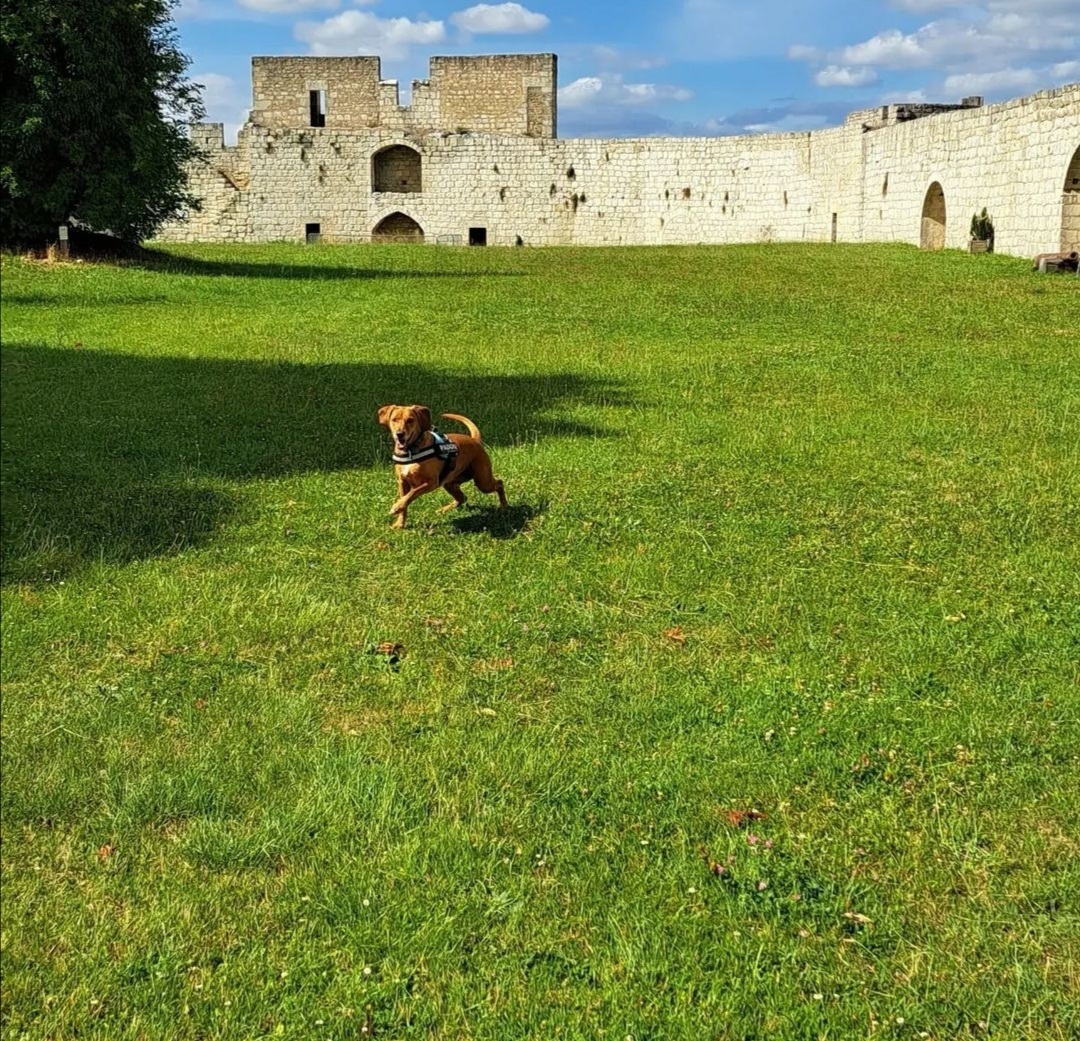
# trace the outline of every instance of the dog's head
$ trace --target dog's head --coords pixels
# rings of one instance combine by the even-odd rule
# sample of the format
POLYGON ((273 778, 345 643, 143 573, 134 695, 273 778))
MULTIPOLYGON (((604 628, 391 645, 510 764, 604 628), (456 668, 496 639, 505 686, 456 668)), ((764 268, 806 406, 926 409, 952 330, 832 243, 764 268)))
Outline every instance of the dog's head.
POLYGON ((420 439, 425 432, 432 429, 431 411, 424 405, 386 405, 379 409, 377 416, 379 423, 388 428, 393 437, 395 449, 403 451, 420 439))

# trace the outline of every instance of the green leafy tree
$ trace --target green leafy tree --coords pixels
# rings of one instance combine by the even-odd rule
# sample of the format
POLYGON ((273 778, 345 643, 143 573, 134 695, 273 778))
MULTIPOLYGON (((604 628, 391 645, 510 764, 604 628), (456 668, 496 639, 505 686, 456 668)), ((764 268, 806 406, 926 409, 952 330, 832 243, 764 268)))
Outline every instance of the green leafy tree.
POLYGON ((57 225, 69 221, 134 242, 150 236, 163 222, 193 203, 187 190, 183 164, 197 155, 184 124, 203 115, 198 86, 184 76, 190 60, 179 51, 170 14, 175 0, 0 0, 0 71, 3 99, 0 111, 0 238, 5 246, 40 243, 56 235, 57 225))

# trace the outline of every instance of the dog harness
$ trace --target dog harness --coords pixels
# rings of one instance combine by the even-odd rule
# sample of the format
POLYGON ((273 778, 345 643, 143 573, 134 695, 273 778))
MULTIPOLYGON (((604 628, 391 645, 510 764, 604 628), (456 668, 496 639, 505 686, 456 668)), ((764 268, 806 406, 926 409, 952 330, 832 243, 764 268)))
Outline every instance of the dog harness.
POLYGON ((433 444, 414 452, 407 450, 402 453, 394 452, 391 459, 397 464, 409 464, 423 461, 432 458, 437 458, 443 461, 439 479, 441 484, 452 470, 458 455, 458 445, 445 435, 432 429, 433 444))

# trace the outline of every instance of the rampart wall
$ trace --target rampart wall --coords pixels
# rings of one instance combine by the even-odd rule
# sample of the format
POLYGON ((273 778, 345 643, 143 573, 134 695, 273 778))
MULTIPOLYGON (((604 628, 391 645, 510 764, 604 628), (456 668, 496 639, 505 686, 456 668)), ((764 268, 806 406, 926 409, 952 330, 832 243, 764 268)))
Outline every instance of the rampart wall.
POLYGON ((407 109, 379 99, 377 59, 279 59, 283 68, 267 78, 260 58, 253 63, 257 105, 236 146, 225 148, 218 125, 203 126, 196 132, 210 159, 192 171, 192 184, 205 201, 203 211, 165 229, 162 238, 243 242, 302 239, 312 224, 327 241, 368 241, 393 214, 404 214, 426 241, 469 241, 469 229, 482 229, 488 245, 560 245, 676 244, 775 241, 896 241, 965 248, 971 215, 986 206, 995 223, 997 251, 1023 255, 1080 246, 1080 168, 1080 159, 1080 83, 989 107, 972 104, 897 118, 885 108, 868 123, 858 112, 841 127, 814 132, 715 138, 555 139, 554 56, 513 56, 485 74, 481 59, 433 59, 431 80, 414 85, 413 104, 407 109), (305 126, 290 107, 296 94, 325 81, 330 99, 324 128, 305 126), (353 63, 368 87, 339 91, 326 61, 353 63), (943 219, 923 220, 933 185, 943 194, 943 219), (336 106, 347 109, 349 126, 332 125, 336 106), (392 184, 421 190, 375 191, 392 184), (438 116, 442 131, 421 127, 438 116), (488 97, 484 85, 504 83, 488 97))

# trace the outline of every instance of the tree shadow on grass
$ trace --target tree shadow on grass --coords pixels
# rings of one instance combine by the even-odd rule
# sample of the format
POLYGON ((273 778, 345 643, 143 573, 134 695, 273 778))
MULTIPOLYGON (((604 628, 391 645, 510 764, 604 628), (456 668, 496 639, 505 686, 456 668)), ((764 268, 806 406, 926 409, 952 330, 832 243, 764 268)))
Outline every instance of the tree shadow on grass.
POLYGON ((204 276, 306 280, 343 280, 356 281, 376 279, 425 279, 436 278, 461 279, 501 277, 519 277, 519 272, 491 270, 457 270, 363 267, 341 263, 339 257, 332 254, 337 264, 297 264, 286 258, 279 263, 269 262, 257 263, 248 261, 216 260, 186 256, 152 250, 143 250, 142 254, 131 262, 140 266, 175 274, 204 276))
MULTIPOLYGON (((341 251, 335 246, 317 247, 309 254, 315 262, 296 264, 296 252, 291 249, 281 262, 264 261, 258 262, 190 256, 119 240, 112 236, 75 229, 72 236, 72 251, 84 259, 145 268, 172 274, 220 277, 303 280, 338 280, 401 279, 518 277, 518 272, 494 270, 461 270, 417 269, 406 266, 393 269, 349 264, 348 259, 359 254, 341 251)), ((377 254, 365 253, 368 257, 378 255, 388 258, 402 254, 381 251, 377 254)), ((425 250, 424 246, 405 246, 406 251, 425 250)))
MULTIPOLYGON (((89 561, 126 562, 203 545, 228 522, 238 506, 233 482, 307 472, 390 466, 388 442, 374 415, 380 405, 391 402, 428 404, 433 412, 454 411, 473 417, 494 449, 546 438, 612 436, 612 432, 557 417, 560 412, 587 405, 621 405, 621 391, 610 382, 570 373, 498 376, 448 372, 416 364, 347 363, 318 365, 123 355, 94 349, 56 349, 30 345, 5 345, 2 352, 2 556, 1 581, 35 582, 63 577, 89 561)), ((528 523, 527 506, 482 529, 504 538, 528 523)))

